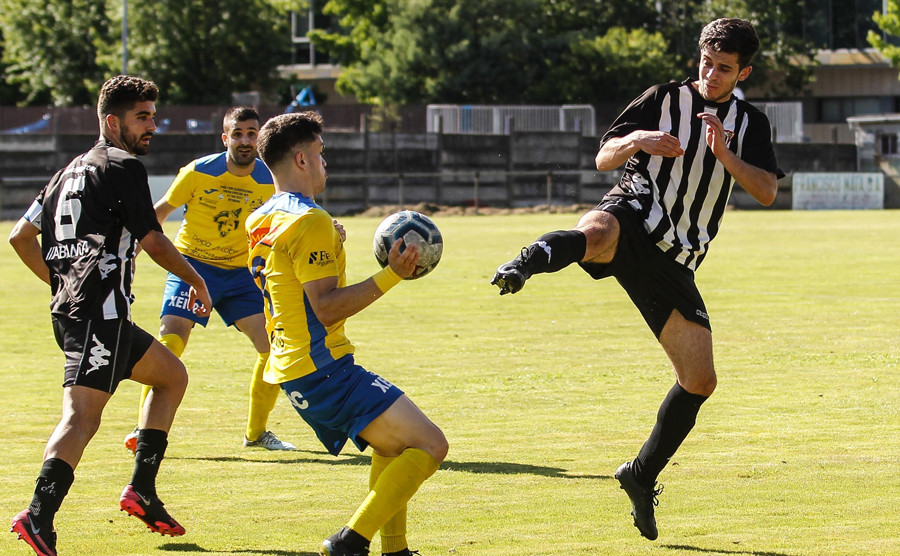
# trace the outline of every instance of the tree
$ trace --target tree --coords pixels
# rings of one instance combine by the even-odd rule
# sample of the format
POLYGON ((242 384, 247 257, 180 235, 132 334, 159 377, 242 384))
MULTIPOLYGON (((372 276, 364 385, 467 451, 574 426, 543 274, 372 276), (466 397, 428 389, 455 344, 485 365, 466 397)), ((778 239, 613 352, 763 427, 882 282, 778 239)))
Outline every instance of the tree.
MULTIPOLYGON (((886 9, 886 13, 876 12, 873 15, 873 19, 880 30, 893 37, 900 37, 900 3, 896 0, 887 0, 886 9)), ((868 43, 875 48, 890 61, 892 67, 900 67, 900 47, 887 41, 875 31, 869 30, 867 37, 868 43)))
POLYGON ((702 26, 719 16, 744 17, 756 24, 764 47, 755 63, 754 85, 773 77, 772 94, 798 93, 810 81, 814 46, 785 31, 802 13, 794 0, 668 0, 665 4, 650 0, 607 2, 584 0, 328 0, 324 9, 336 22, 334 29, 313 31, 309 38, 344 68, 337 87, 342 93, 355 95, 364 102, 411 103, 625 103, 651 84, 696 75, 697 41, 702 26))
POLYGON ((5 78, 10 84, 17 85, 25 95, 24 103, 64 105, 93 103, 107 70, 98 60, 113 42, 110 36, 110 26, 106 8, 106 0, 0 0, 0 9, 4 13, 0 19, 4 40, 3 62, 7 65, 5 78))
POLYGON ((129 70, 153 79, 160 87, 162 101, 173 103, 203 104, 230 103, 232 92, 254 90, 273 91, 277 80, 275 71, 277 64, 289 59, 290 31, 283 1, 249 0, 157 0, 153 2, 134 2, 129 14, 131 63, 129 70))

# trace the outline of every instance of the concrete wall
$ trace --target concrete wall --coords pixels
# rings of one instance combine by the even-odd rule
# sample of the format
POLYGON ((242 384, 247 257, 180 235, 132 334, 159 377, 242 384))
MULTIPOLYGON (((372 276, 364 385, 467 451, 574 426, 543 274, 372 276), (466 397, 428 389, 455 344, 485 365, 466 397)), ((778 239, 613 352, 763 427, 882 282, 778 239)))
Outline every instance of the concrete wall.
MULTIPOLYGON (((335 215, 358 211, 372 205, 430 203, 456 205, 530 206, 549 202, 553 204, 594 204, 618 180, 620 172, 597 173, 593 161, 600 139, 565 132, 517 133, 507 136, 329 132, 325 138, 330 185, 319 201, 335 215)), ((17 218, 55 171, 94 143, 96 135, 0 135, 0 218, 17 218)), ((219 134, 172 134, 154 136, 151 153, 142 158, 157 190, 185 164, 198 157, 223 150, 219 134)), ((775 146, 780 165, 786 173, 820 171, 856 171, 857 158, 855 144, 780 144, 775 146)), ((790 177, 779 183, 783 190, 773 208, 790 208, 790 177)), ((758 205, 737 187, 732 202, 739 208, 754 208, 758 205)))

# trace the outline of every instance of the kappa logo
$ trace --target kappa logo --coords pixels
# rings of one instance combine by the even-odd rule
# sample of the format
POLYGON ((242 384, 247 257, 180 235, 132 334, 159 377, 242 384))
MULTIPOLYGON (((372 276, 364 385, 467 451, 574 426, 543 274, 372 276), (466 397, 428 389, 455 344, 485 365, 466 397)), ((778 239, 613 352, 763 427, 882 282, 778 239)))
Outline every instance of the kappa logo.
POLYGON ((93 366, 87 370, 85 374, 88 374, 100 368, 109 364, 109 357, 111 353, 95 335, 92 335, 92 341, 96 344, 90 349, 91 356, 87 361, 93 366))
POLYGON ((112 254, 103 252, 99 265, 99 270, 101 274, 101 279, 106 279, 109 273, 116 269, 117 265, 111 263, 116 257, 112 254))
POLYGON ((544 241, 537 241, 533 244, 539 247, 546 252, 548 258, 547 261, 549 263, 551 259, 552 255, 552 250, 550 246, 544 241))
POLYGON ((308 264, 313 264, 319 266, 324 266, 334 262, 332 258, 330 253, 326 251, 315 251, 311 252, 308 260, 308 264))

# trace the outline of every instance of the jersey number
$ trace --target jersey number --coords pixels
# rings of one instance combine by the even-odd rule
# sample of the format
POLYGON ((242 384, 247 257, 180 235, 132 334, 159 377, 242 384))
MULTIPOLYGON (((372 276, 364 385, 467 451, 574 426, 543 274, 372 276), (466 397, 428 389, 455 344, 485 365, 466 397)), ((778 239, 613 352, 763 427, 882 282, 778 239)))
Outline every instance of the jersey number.
POLYGON ((55 230, 55 237, 57 241, 71 240, 76 239, 76 230, 78 221, 81 215, 82 208, 80 198, 76 195, 84 190, 85 184, 84 175, 74 177, 67 177, 60 188, 56 210, 54 214, 55 230))

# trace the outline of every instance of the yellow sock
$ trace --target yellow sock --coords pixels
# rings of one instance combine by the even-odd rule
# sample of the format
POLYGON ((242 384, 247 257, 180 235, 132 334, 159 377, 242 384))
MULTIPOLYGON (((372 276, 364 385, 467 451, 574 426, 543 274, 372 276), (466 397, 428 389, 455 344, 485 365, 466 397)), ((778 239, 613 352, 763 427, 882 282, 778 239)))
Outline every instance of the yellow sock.
POLYGON ((378 477, 373 488, 346 525, 370 541, 375 533, 403 508, 425 480, 439 468, 439 463, 429 454, 423 450, 411 448, 406 450, 387 465, 378 477))
MULTIPOLYGON (((406 537, 407 517, 407 504, 403 504, 402 508, 382 526, 380 530, 381 540, 381 552, 386 553, 398 552, 408 547, 408 542, 406 537)), ((378 478, 387 466, 397 458, 382 456, 373 451, 370 473, 369 486, 371 490, 373 490, 378 478)))
MULTIPOLYGON (((175 334, 167 334, 159 337, 158 341, 180 359, 185 349, 185 343, 179 335, 175 334)), ((152 388, 147 385, 143 385, 140 398, 138 412, 138 422, 140 425, 144 405, 147 397, 152 388)))
POLYGON ((268 384, 263 380, 263 376, 269 353, 258 353, 257 361, 253 368, 250 384, 250 393, 249 410, 246 434, 247 440, 257 440, 267 429, 268 417, 274 407, 281 389, 279 385, 268 384))

